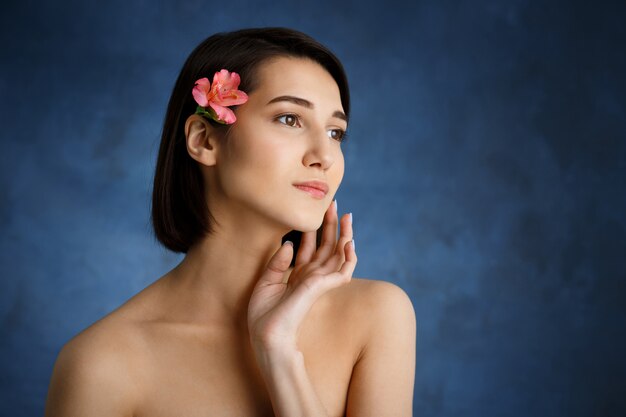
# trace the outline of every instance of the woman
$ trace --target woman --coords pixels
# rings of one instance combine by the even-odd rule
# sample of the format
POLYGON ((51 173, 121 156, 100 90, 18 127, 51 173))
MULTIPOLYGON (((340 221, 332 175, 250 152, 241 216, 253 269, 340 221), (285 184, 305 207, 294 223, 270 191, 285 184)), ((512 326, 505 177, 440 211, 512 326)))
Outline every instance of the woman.
POLYGON ((351 278, 357 261, 350 214, 339 215, 334 197, 344 174, 342 146, 349 115, 349 93, 343 66, 330 51, 303 33, 283 28, 264 28, 222 33, 209 37, 192 52, 181 71, 168 106, 154 180, 152 219, 157 239, 168 249, 187 254, 178 266, 68 342, 59 353, 51 379, 46 410, 47 417, 92 416, 411 416, 415 351, 415 314, 410 300, 402 289, 384 281, 351 278), (280 243, 291 231, 302 232, 300 241, 280 243), (316 230, 323 224, 320 246, 316 244, 316 230))

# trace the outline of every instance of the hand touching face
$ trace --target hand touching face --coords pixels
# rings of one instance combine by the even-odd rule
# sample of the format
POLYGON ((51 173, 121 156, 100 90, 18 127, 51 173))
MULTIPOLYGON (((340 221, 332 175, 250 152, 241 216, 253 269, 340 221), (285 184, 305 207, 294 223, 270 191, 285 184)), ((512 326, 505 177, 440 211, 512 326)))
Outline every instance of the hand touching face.
POLYGON ((341 218, 340 235, 338 241, 336 234, 338 219, 337 206, 334 202, 326 212, 321 245, 316 251, 316 231, 304 232, 294 267, 287 282, 283 284, 283 278, 290 265, 293 255, 293 246, 286 242, 274 255, 254 288, 248 307, 248 327, 252 344, 256 351, 284 352, 297 350, 297 332, 307 313, 315 302, 327 291, 350 282, 357 262, 353 238, 352 221, 351 213, 341 218))

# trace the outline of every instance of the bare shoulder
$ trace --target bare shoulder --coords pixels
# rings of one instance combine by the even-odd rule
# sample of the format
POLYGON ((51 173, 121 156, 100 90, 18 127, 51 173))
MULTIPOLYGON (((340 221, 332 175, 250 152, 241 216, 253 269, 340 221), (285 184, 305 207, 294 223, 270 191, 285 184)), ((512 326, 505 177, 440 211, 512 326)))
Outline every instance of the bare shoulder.
POLYGON ((407 293, 399 286, 391 282, 382 280, 361 278, 353 278, 348 285, 340 287, 341 291, 337 295, 341 303, 351 308, 355 308, 361 313, 368 312, 368 320, 379 319, 399 318, 408 319, 415 318, 414 308, 411 300, 407 293))
POLYGON ((56 359, 50 383, 46 405, 46 417, 60 416, 87 415, 95 416, 106 415, 132 416, 139 393, 135 372, 138 368, 140 339, 137 332, 131 331, 132 323, 127 320, 123 320, 120 313, 115 311, 90 326, 75 336, 62 347, 56 359))
POLYGON ((353 277, 350 283, 353 287, 353 290, 362 291, 366 291, 371 295, 379 295, 387 297, 389 296, 393 297, 408 298, 407 293, 398 285, 389 281, 367 278, 359 278, 353 277))
POLYGON ((351 300, 354 309, 359 311, 362 340, 361 350, 353 369, 348 396, 347 415, 356 415, 364 417, 387 415, 408 416, 412 415, 412 401, 414 382, 416 343, 416 319, 413 305, 407 293, 400 286, 387 281, 368 279, 354 279, 346 286, 347 298, 351 300))
POLYGON ((337 289, 333 297, 333 308, 339 310, 334 313, 347 318, 352 327, 357 326, 360 333, 363 349, 374 339, 388 332, 399 331, 405 334, 415 333, 416 322, 414 306, 406 291, 399 286, 391 282, 382 280, 361 278, 353 278, 348 284, 337 289))
POLYGON ((378 280, 360 280, 363 281, 369 281, 366 285, 369 287, 366 292, 362 302, 366 304, 362 307, 367 313, 369 322, 367 339, 366 344, 371 345, 380 342, 379 338, 391 333, 398 333, 403 334, 408 338, 415 339, 416 329, 416 317, 413 304, 409 296, 403 288, 391 282, 378 280))
POLYGON ((62 348, 59 354, 59 358, 69 356, 75 359, 86 360, 100 362, 113 359, 117 362, 132 361, 134 352, 136 351, 141 340, 137 331, 138 326, 121 314, 118 309, 83 330, 67 342, 62 348))
POLYGON ((65 360, 69 358, 79 362, 84 361, 95 367, 102 366, 107 369, 111 369, 109 362, 124 365, 124 369, 128 369, 125 365, 135 363, 145 341, 142 336, 140 315, 142 311, 141 292, 122 305, 86 328, 69 340, 62 348, 59 354, 59 360, 65 360))

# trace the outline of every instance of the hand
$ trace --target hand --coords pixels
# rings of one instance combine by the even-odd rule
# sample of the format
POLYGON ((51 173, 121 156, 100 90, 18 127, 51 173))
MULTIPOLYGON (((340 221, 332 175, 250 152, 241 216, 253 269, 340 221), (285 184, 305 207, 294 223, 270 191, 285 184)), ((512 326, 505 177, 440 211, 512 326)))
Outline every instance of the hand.
POLYGON ((282 351, 297 350, 297 332, 304 318, 317 299, 329 290, 345 284, 351 280, 357 261, 352 239, 353 235, 351 214, 342 216, 340 224, 340 236, 338 242, 336 237, 338 218, 336 203, 332 203, 325 214, 321 246, 316 250, 316 230, 303 233, 295 265, 289 276, 288 282, 283 283, 284 274, 289 269, 293 254, 293 245, 287 242, 281 246, 269 261, 266 269, 255 286, 248 307, 248 326, 251 342, 254 347, 265 351, 281 350, 282 351))

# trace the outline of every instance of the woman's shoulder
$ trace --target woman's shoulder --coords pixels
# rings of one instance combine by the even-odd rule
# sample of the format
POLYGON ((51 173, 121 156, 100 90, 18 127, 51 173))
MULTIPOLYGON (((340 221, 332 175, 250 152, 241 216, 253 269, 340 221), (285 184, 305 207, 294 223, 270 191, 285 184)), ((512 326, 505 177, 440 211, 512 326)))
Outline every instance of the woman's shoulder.
POLYGON ((80 331, 71 338, 61 347, 56 360, 55 367, 64 372, 73 374, 78 378, 84 377, 95 378, 113 378, 121 381, 126 380, 131 380, 135 372, 141 368, 147 341, 144 323, 148 304, 146 300, 150 299, 150 294, 155 286, 156 282, 129 298, 126 302, 80 331), (90 369, 90 375, 81 374, 86 369, 90 369))
POLYGON ((56 362, 66 362, 76 367, 82 366, 94 370, 100 369, 104 372, 111 373, 115 371, 120 371, 122 375, 129 372, 132 368, 132 364, 136 363, 140 356, 141 346, 143 342, 139 325, 129 318, 125 308, 125 304, 90 325, 74 336, 62 346, 56 362))
MULTIPOLYGON (((413 392, 416 344, 416 320, 413 305, 406 291, 397 284, 385 280, 352 278, 350 282, 342 287, 337 293, 336 304, 344 305, 343 309, 334 313, 347 312, 347 318, 340 329, 349 336, 344 339, 355 341, 348 397, 349 414, 383 415, 390 412, 394 415, 410 415, 411 403, 410 399, 413 392), (377 400, 373 404, 373 395, 377 400)), ((334 320, 339 321, 342 316, 336 316, 334 320)))
MULTIPOLYGON (((358 363, 367 351, 373 352, 379 350, 377 346, 384 345, 390 340, 395 340, 399 337, 414 339, 416 331, 416 321, 414 308, 411 300, 405 290, 393 282, 378 279, 353 277, 350 282, 340 287, 331 290, 319 309, 324 312, 324 334, 332 334, 350 344, 354 364, 358 363)), ((399 344, 405 343, 400 340, 399 344)))
POLYGON ((73 337, 63 345, 58 354, 54 365, 46 408, 46 415, 72 414, 73 412, 89 410, 86 414, 97 416, 112 412, 130 413, 139 396, 138 388, 134 382, 136 378, 137 364, 141 362, 140 347, 140 339, 137 333, 129 329, 132 325, 129 321, 121 319, 119 312, 115 311, 94 323, 73 337))
POLYGON ((137 332, 132 329, 134 325, 132 320, 126 318, 123 310, 117 309, 96 321, 84 329, 74 336, 64 345, 62 349, 75 355, 79 354, 82 355, 92 354, 99 357, 108 351, 120 353, 129 353, 132 348, 140 340, 137 332))
POLYGON ((118 307, 79 332, 63 346, 64 350, 86 354, 90 352, 96 352, 102 354, 107 350, 121 354, 130 355, 143 340, 141 331, 142 317, 145 318, 151 295, 158 280, 131 297, 118 307))
POLYGON ((338 298, 348 306, 360 309, 362 308, 375 309, 385 308, 398 305, 402 309, 409 309, 413 310, 413 306, 409 296, 403 288, 392 282, 378 279, 353 277, 347 285, 338 288, 337 294, 338 298))
POLYGON ((330 307, 334 310, 333 315, 339 314, 350 322, 352 326, 359 326, 363 332, 362 336, 368 339, 382 328, 387 328, 392 325, 410 327, 415 325, 415 312, 413 304, 407 292, 400 286, 392 282, 378 279, 353 277, 349 283, 334 290, 331 298, 330 307))

